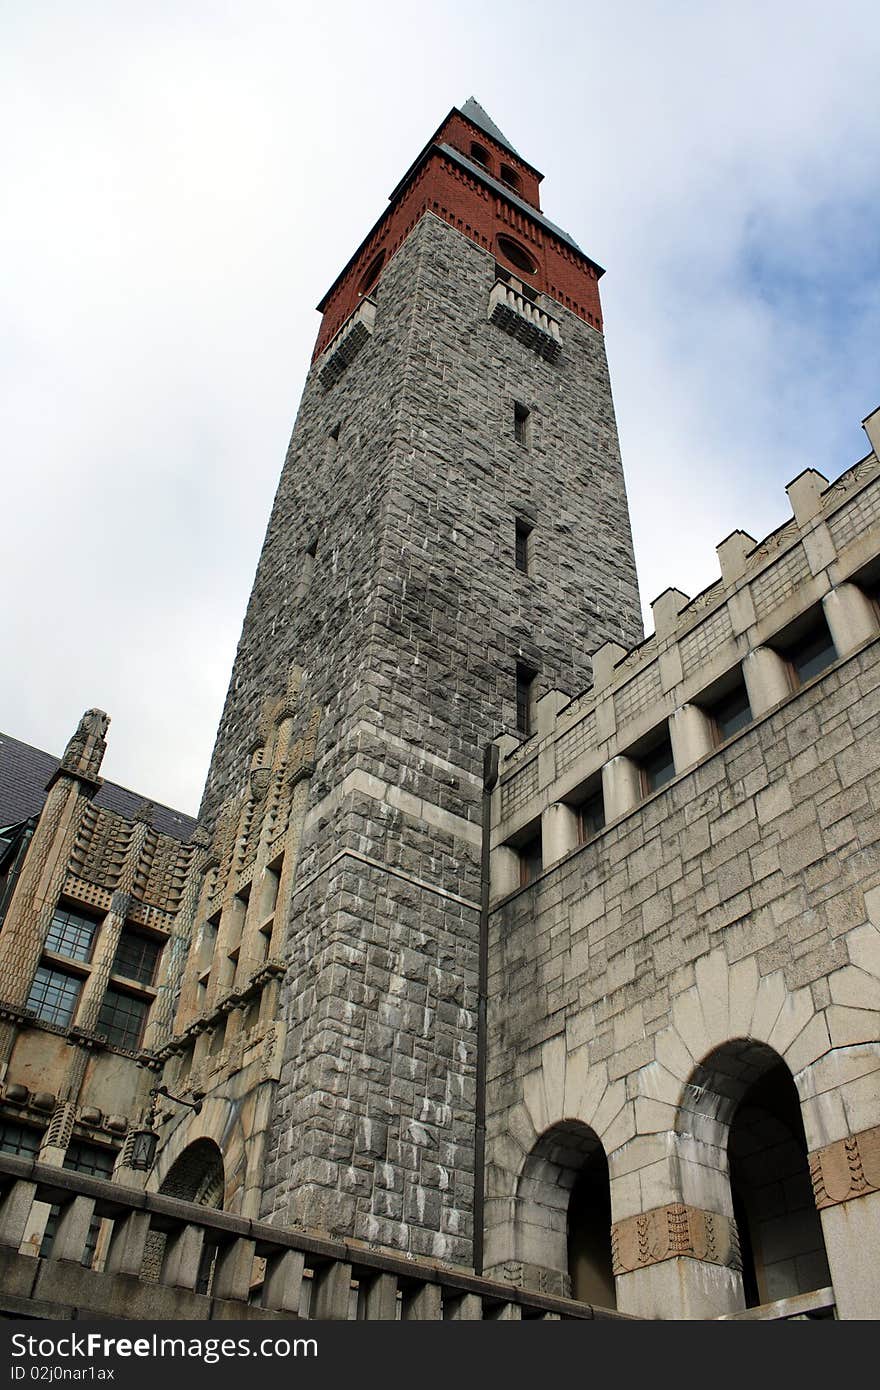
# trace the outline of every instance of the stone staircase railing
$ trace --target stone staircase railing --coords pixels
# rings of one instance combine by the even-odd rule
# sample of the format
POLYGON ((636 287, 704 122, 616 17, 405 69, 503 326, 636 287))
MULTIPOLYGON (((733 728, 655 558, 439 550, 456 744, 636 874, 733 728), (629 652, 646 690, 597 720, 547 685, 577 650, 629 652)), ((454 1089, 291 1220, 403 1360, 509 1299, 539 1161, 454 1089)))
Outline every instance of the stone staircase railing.
POLYGON ((0 1315, 63 1319, 81 1315, 139 1319, 225 1319, 458 1320, 519 1319, 582 1320, 623 1317, 615 1312, 481 1278, 427 1262, 381 1253, 356 1243, 293 1231, 18 1157, 0 1156, 0 1315), (36 1201, 61 1207, 51 1247, 46 1258, 19 1252, 36 1201), (81 1263, 94 1216, 113 1221, 102 1269, 85 1268, 81 1263), (165 1237, 157 1279, 141 1276, 156 1241, 150 1232, 161 1232, 165 1237))

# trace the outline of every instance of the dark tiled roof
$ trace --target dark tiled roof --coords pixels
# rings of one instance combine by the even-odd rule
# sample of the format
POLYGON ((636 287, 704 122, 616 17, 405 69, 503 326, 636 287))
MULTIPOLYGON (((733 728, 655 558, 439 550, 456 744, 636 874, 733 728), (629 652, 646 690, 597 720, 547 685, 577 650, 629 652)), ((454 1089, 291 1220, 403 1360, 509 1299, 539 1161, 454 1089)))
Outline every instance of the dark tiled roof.
POLYGON ((478 103, 474 97, 470 97, 460 109, 461 113, 475 125, 479 127, 497 143, 503 146, 518 158, 522 158, 517 151, 494 123, 482 106, 478 103))
MULTIPOLYGON (((0 732, 0 827, 15 824, 39 813, 45 800, 47 784, 59 766, 60 759, 0 732)), ((93 799, 96 806, 130 819, 147 798, 109 781, 104 781, 93 799)), ((156 804, 154 810, 152 824, 159 831, 183 843, 188 842, 197 824, 196 819, 166 806, 156 804)))

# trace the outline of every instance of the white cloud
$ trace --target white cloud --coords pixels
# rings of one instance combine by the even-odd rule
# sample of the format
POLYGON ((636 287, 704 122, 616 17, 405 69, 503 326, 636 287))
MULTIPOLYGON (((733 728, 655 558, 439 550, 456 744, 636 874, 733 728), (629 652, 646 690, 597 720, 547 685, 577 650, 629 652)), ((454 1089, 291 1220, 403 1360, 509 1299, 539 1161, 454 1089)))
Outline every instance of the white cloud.
POLYGON ((310 7, 282 4, 36 4, 4 17, 0 91, 4 343, 0 347, 6 529, 2 560, 5 628, 0 724, 17 736, 58 751, 86 706, 100 704, 113 715, 106 775, 187 810, 196 807, 268 512, 318 323, 312 307, 382 209, 387 193, 451 105, 474 93, 524 154, 546 170, 544 207, 610 270, 603 284, 607 335, 645 599, 672 583, 693 592, 714 577, 714 543, 738 525, 760 535, 785 516, 784 483, 806 465, 835 475, 866 450, 857 421, 878 403, 875 348, 880 334, 880 277, 872 216, 880 191, 875 156, 880 28, 873 3, 653 4, 513 3, 310 7))

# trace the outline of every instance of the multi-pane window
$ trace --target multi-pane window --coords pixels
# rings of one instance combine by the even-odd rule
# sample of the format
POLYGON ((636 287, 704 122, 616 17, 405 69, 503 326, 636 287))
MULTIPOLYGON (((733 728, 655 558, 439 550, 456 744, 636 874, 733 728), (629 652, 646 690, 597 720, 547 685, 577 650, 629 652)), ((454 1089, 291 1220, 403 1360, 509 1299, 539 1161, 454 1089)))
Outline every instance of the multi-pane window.
POLYGON ((162 948, 162 943, 150 937, 130 931, 124 931, 121 936, 111 972, 150 986, 154 981, 157 965, 162 948))
POLYGON ((59 906, 55 911, 48 931, 45 943, 46 949, 76 960, 89 961, 97 927, 97 923, 93 920, 69 909, 59 906))
POLYGON ((40 1131, 32 1127, 19 1124, 13 1121, 3 1121, 0 1125, 0 1152, 12 1155, 22 1156, 31 1156, 38 1154, 42 1135, 40 1131))
POLYGON ((650 793, 659 789, 675 776, 675 769, 671 744, 667 738, 647 754, 642 760, 642 767, 646 793, 650 793))
POLYGON ((584 843, 591 839, 605 827, 604 799, 600 791, 583 802, 578 809, 579 825, 579 841, 584 843))
POLYGON ((27 1002, 26 1008, 33 1010, 42 1021, 65 1026, 71 1022, 75 1011, 82 984, 80 977, 42 964, 37 969, 27 1002))
POLYGON ((516 673, 516 723, 518 732, 526 736, 530 735, 532 728, 532 698, 535 672, 522 665, 517 664, 516 673))
POLYGON ((517 443, 527 447, 529 440, 529 424, 530 412, 528 408, 519 402, 514 402, 514 437, 517 443))
POLYGON ((516 519, 515 526, 515 561, 516 569, 524 574, 528 574, 530 570, 530 554, 531 548, 530 539, 533 527, 520 519, 516 519))
POLYGON ((139 1047, 149 1006, 147 1001, 111 987, 107 989, 97 1022, 96 1031, 105 1035, 109 1044, 134 1051, 139 1047))
POLYGON ((108 1178, 112 1176, 117 1155, 115 1150, 77 1140, 73 1140, 68 1147, 63 1164, 65 1168, 99 1178, 108 1178))

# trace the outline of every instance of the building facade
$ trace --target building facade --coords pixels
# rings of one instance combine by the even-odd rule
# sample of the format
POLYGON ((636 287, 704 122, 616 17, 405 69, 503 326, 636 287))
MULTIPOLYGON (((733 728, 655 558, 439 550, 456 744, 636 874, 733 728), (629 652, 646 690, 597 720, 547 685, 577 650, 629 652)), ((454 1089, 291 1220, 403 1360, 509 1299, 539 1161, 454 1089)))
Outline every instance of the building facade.
POLYGON ((254 1306, 315 1316, 492 1316, 491 1307, 557 1317, 566 1300, 643 1317, 720 1317, 785 1301, 791 1315, 880 1314, 880 936, 876 801, 880 539, 879 415, 865 422, 872 452, 834 484, 810 471, 790 485, 793 518, 762 543, 737 531, 718 547, 722 579, 693 600, 671 588, 654 603, 655 635, 642 642, 632 545, 602 331, 598 266, 540 210, 540 178, 473 100, 450 112, 392 194, 387 208, 321 302, 322 325, 264 543, 197 822, 101 782, 107 715, 88 710, 60 762, 8 739, 3 742, 0 1163, 7 1154, 7 1254, 13 1265, 80 1259, 105 1291, 118 1276, 254 1306))

